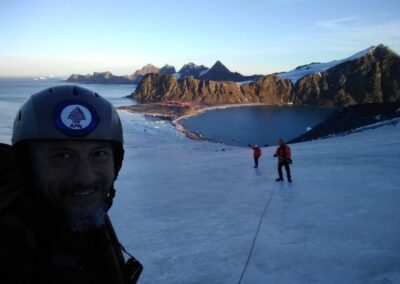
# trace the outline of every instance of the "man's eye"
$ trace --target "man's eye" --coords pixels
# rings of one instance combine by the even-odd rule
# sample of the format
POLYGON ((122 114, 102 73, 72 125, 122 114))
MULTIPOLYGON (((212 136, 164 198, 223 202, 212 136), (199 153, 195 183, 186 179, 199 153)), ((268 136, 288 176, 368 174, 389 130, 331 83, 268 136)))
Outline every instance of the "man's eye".
POLYGON ((95 151, 93 154, 94 158, 101 160, 105 160, 108 159, 109 155, 109 152, 102 150, 98 150, 100 151, 95 151))
POLYGON ((59 152, 61 153, 57 153, 54 155, 53 156, 54 159, 69 159, 73 156, 70 153, 66 152, 59 152))

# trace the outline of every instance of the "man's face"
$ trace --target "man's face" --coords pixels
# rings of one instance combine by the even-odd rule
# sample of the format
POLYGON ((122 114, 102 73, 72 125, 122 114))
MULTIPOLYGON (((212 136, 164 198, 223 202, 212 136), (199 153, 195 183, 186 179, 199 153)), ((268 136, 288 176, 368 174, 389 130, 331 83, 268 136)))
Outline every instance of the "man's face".
POLYGON ((30 151, 32 159, 33 171, 36 184, 38 188, 50 206, 64 214, 72 230, 81 231, 97 226, 103 222, 106 210, 106 198, 109 191, 113 185, 114 177, 114 164, 113 151, 109 142, 99 141, 57 140, 59 141, 33 141, 30 147, 30 151))

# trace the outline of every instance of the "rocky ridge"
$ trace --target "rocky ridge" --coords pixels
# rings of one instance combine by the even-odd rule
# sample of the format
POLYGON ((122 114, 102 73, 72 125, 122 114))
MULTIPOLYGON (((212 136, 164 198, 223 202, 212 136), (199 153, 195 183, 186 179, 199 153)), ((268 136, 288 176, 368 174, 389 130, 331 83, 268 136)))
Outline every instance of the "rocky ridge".
POLYGON ((289 102, 293 87, 289 79, 282 79, 275 75, 263 77, 249 84, 245 84, 241 85, 237 83, 229 81, 224 82, 212 81, 203 81, 188 77, 180 81, 174 77, 160 74, 147 74, 143 79, 133 94, 133 98, 142 103, 170 101, 177 101, 203 103, 218 103, 222 104, 243 103, 255 103, 280 104, 289 102))
POLYGON ((157 102, 172 100, 177 101, 196 102, 219 103, 223 104, 238 103, 292 104, 297 105, 313 105, 336 108, 362 103, 391 102, 400 101, 400 57, 384 45, 379 45, 358 58, 347 61, 328 69, 324 72, 307 75, 297 80, 295 86, 290 79, 281 78, 278 74, 263 76, 253 82, 241 85, 233 82, 226 82, 207 80, 197 80, 191 76, 178 81, 175 77, 158 74, 146 74, 131 97, 142 103, 157 102))
POLYGON ((380 45, 365 55, 357 59, 343 63, 329 69, 325 72, 306 76, 296 82, 295 91, 293 98, 293 104, 308 104, 329 107, 337 107, 365 103, 372 103, 400 101, 400 57, 388 48, 382 45, 380 45))

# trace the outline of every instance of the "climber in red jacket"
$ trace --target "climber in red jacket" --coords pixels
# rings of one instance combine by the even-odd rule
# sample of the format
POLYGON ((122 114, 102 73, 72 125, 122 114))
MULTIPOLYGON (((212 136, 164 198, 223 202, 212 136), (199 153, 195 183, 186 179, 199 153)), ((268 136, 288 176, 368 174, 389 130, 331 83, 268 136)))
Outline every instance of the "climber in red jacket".
POLYGON ((291 155, 291 151, 290 147, 286 145, 283 139, 279 139, 279 147, 277 147, 274 157, 278 157, 278 170, 279 178, 276 179, 276 181, 283 181, 282 167, 284 166, 286 171, 288 181, 292 183, 289 164, 292 164, 291 155))
POLYGON ((254 166, 254 168, 258 168, 258 161, 262 153, 260 147, 257 146, 259 145, 254 145, 254 146, 250 144, 248 144, 248 148, 249 146, 252 150, 253 149, 254 166))

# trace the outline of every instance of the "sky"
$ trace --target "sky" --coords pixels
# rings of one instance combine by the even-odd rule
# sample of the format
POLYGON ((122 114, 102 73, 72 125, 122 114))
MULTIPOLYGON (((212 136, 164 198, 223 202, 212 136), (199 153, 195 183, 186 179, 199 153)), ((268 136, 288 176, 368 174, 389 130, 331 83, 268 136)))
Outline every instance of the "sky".
POLYGON ((231 70, 247 75, 254 74, 266 74, 291 70, 298 66, 313 62, 326 62, 347 57, 371 46, 382 43, 400 54, 400 0, 355 0, 276 0, 262 1, 214 0, 192 1, 177 0, 131 1, 88 1, 0 0, 0 76, 67 76, 73 73, 88 74, 97 71, 109 71, 116 75, 129 75, 149 63, 161 68, 165 64, 173 65, 178 70, 185 64, 191 62, 209 67, 219 60, 231 70))

